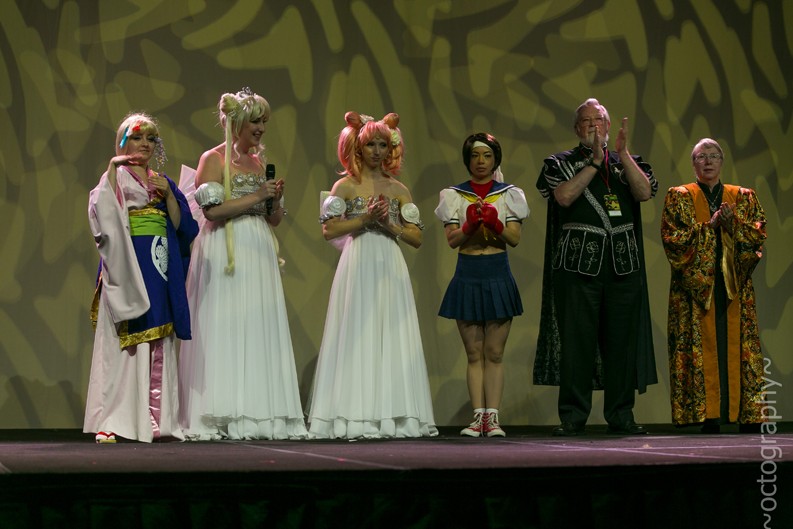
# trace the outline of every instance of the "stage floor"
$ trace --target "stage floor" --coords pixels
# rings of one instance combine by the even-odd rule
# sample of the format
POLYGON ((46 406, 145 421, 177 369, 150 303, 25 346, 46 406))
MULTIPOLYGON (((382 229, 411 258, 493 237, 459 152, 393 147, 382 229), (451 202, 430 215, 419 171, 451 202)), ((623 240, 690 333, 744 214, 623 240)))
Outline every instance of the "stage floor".
POLYGON ((577 526, 598 527, 789 527, 793 516, 793 424, 779 424, 776 434, 739 434, 734 426, 724 426, 722 434, 704 435, 695 428, 677 429, 669 425, 649 425, 650 435, 625 437, 607 434, 604 426, 589 426, 587 435, 573 438, 552 438, 551 427, 506 427, 506 439, 462 438, 458 428, 443 427, 437 438, 342 441, 245 441, 94 444, 93 436, 72 430, 0 430, 0 527, 113 527, 219 527, 558 527, 577 526), (118 520, 118 512, 126 513, 129 523, 118 520))
POLYGON ((648 426, 649 434, 638 436, 617 436, 606 433, 605 426, 590 426, 585 436, 566 438, 551 437, 551 427, 505 427, 508 438, 467 438, 457 435, 459 428, 442 428, 439 437, 416 439, 365 440, 167 442, 147 444, 121 440, 115 444, 96 445, 93 436, 72 430, 0 430, 0 473, 13 474, 64 473, 237 472, 360 471, 371 470, 405 471, 417 469, 516 469, 663 465, 735 463, 760 463, 765 459, 760 451, 776 445, 785 454, 793 454, 793 428, 783 426, 774 435, 738 434, 735 426, 725 426, 721 434, 701 434, 696 427, 676 429, 667 425, 648 426))

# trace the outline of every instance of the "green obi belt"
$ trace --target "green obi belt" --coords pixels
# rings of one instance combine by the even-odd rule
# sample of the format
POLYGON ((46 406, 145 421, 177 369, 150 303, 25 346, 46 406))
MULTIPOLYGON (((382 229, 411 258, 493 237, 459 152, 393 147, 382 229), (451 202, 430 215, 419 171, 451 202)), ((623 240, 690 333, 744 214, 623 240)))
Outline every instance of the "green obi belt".
POLYGON ((165 213, 157 208, 149 207, 138 210, 129 211, 130 231, 132 236, 166 236, 167 234, 165 213))

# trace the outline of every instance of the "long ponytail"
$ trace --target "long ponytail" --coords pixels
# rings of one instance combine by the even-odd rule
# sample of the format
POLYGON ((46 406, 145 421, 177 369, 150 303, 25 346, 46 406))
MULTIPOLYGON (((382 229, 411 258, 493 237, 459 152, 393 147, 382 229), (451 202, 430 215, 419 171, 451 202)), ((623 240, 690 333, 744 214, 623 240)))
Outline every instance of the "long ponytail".
MULTIPOLYGON (((224 179, 224 194, 226 202, 231 199, 230 165, 231 165, 231 154, 233 147, 232 130, 232 125, 231 120, 226 119, 225 130, 225 143, 226 143, 223 175, 224 179)), ((227 253, 227 265, 224 270, 227 275, 233 275, 235 264, 234 245, 233 222, 232 217, 225 220, 225 233, 227 253)))

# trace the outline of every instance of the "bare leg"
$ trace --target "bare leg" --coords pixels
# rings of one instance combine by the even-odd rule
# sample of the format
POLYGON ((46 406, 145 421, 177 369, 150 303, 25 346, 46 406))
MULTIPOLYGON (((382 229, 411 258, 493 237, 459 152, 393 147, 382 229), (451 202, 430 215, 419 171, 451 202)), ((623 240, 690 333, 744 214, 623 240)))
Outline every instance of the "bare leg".
POLYGON ((467 355, 468 360, 466 376, 470 400, 474 409, 485 407, 484 373, 485 367, 484 349, 485 343, 485 328, 480 324, 476 322, 469 322, 457 320, 458 329, 467 355))
POLYGON ((467 379, 469 394, 473 408, 498 408, 502 397, 504 376, 502 363, 505 346, 511 327, 511 319, 487 321, 484 325, 474 322, 457 321, 459 331, 468 357, 467 372, 467 379))
POLYGON ((502 398, 504 382, 503 357, 505 346, 511 327, 511 319, 507 320, 495 320, 485 322, 484 333, 484 370, 483 384, 486 407, 498 409, 502 398))

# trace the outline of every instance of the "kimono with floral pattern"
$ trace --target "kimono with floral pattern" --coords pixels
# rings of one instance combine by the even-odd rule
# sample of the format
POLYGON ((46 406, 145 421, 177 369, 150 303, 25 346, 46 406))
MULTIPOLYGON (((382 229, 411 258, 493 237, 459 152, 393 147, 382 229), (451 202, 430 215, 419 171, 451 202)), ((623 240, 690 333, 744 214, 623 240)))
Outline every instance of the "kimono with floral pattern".
POLYGON ((750 423, 763 422, 763 358, 760 346, 754 291, 751 275, 762 255, 762 246, 766 238, 764 212, 753 190, 724 184, 723 201, 735 204, 735 220, 732 234, 720 226, 723 249, 721 263, 716 262, 717 232, 708 225, 711 215, 704 192, 695 183, 669 189, 662 214, 661 231, 664 249, 671 266, 671 279, 668 313, 668 346, 673 424, 682 425, 702 422, 707 418, 718 418, 720 414, 720 393, 716 339, 714 291, 717 265, 721 267, 727 292, 728 383, 730 397, 729 422, 750 423))

